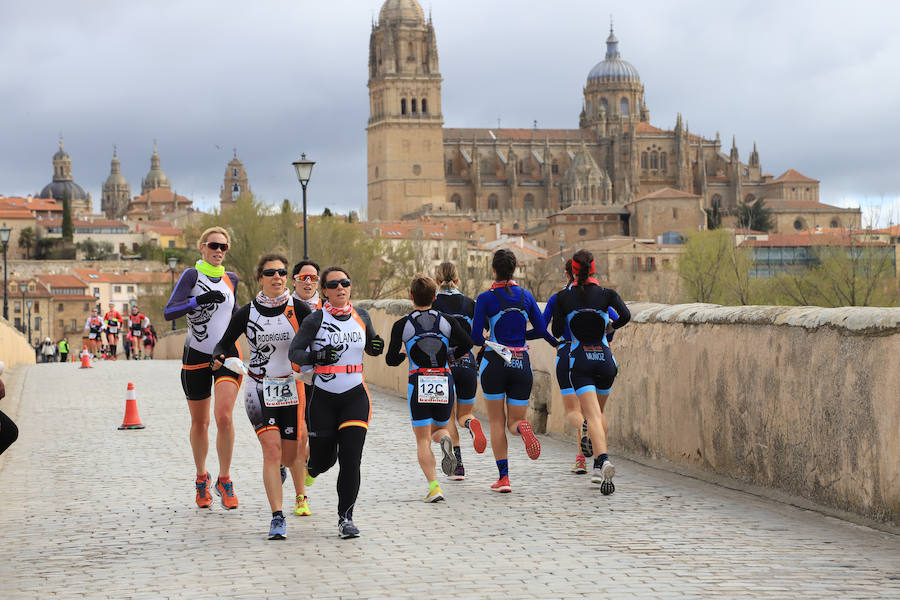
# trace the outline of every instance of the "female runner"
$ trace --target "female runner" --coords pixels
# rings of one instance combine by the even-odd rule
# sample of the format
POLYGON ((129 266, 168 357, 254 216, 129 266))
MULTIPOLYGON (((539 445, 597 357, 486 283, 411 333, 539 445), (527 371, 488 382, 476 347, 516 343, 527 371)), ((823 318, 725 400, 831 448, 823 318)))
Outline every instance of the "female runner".
POLYGON ((299 323, 311 312, 305 303, 292 299, 287 286, 287 258, 280 254, 270 252, 259 259, 256 272, 261 290, 252 302, 242 307, 235 313, 222 338, 214 349, 212 367, 214 372, 222 367, 228 349, 233 347, 241 334, 246 336, 250 349, 249 375, 252 381, 245 389, 245 409, 263 450, 263 480, 272 513, 269 540, 285 539, 286 535, 280 465, 286 465, 290 470, 296 493, 295 515, 310 515, 304 484, 305 475, 299 449, 306 446, 306 430, 304 417, 305 401, 303 386, 293 378, 293 369, 288 357, 290 343, 299 328, 299 323))
POLYGON ((580 401, 582 413, 587 420, 590 438, 597 452, 592 473, 592 482, 600 484, 601 493, 608 496, 616 490, 612 480, 615 474, 615 468, 608 459, 606 435, 607 427, 604 411, 611 387, 618 370, 607 340, 607 328, 619 329, 630 320, 630 312, 616 291, 601 287, 596 277, 593 256, 588 250, 578 250, 571 261, 574 279, 571 289, 560 291, 554 307, 552 329, 554 335, 562 335, 567 325, 570 330, 572 339, 569 350, 569 376, 573 388, 580 401), (609 308, 613 308, 618 315, 617 319, 610 325, 609 308))
MULTIPOLYGON (((219 463, 219 473, 215 485, 215 490, 226 509, 235 509, 239 504, 229 475, 234 443, 233 410, 242 375, 223 368, 213 373, 210 363, 215 345, 224 333, 235 310, 235 292, 238 282, 237 274, 226 272, 222 265, 230 243, 229 233, 221 227, 211 227, 201 234, 198 245, 202 257, 193 268, 186 269, 180 277, 164 311, 165 320, 173 320, 185 315, 189 328, 182 361, 181 381, 191 416, 190 440, 196 468, 196 503, 201 509, 211 506, 210 478, 206 468, 206 462, 209 446, 208 434, 211 386, 215 391, 214 411, 217 428, 216 446, 219 463)), ((239 356, 238 348, 232 347, 225 353, 229 356, 239 356)))
POLYGON ((485 345, 479 369, 482 389, 486 401, 491 428, 491 444, 500 477, 491 487, 496 492, 507 493, 511 491, 508 473, 508 451, 506 431, 521 436, 529 458, 535 460, 540 456, 541 446, 525 416, 529 402, 533 379, 526 340, 542 337, 555 346, 559 343, 547 331, 539 308, 531 293, 520 287, 512 278, 518 262, 510 250, 502 249, 495 252, 491 263, 495 281, 489 290, 480 294, 476 301, 472 337, 474 345, 485 345), (489 337, 486 341, 482 332, 489 329, 489 337), (529 320, 534 328, 526 333, 529 320))
POLYGON ((315 364, 311 396, 308 400, 309 448, 307 485, 338 462, 339 470, 337 481, 338 503, 338 533, 343 538, 359 537, 359 530, 353 522, 353 511, 360 485, 360 463, 371 411, 370 398, 362 376, 363 351, 372 356, 379 356, 384 349, 384 342, 375 332, 366 310, 353 308, 350 302, 352 281, 343 267, 329 267, 321 274, 321 290, 325 300, 322 307, 304 320, 290 347, 290 360, 299 365, 315 364))

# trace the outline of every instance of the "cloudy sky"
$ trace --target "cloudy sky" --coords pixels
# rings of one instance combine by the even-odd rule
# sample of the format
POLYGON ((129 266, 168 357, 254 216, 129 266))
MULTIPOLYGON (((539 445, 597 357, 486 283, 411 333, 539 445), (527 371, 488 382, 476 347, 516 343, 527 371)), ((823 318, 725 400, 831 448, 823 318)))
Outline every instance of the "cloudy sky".
MULTIPOLYGON (((94 195, 96 209, 115 143, 133 193, 138 193, 157 138, 163 168, 178 191, 206 210, 214 206, 233 147, 246 166, 254 192, 266 202, 300 201, 300 189, 290 164, 302 151, 317 162, 309 188, 310 211, 359 209, 365 202, 365 126, 368 115, 367 80, 368 36, 381 0, 305 0, 64 1, 4 0, 0 18, 0 195, 23 195, 39 191, 52 177, 51 159, 60 133, 73 160, 74 179, 94 195)), ((604 55, 611 13, 622 54, 640 72, 653 125, 671 129, 680 111, 693 132, 712 138, 719 130, 727 150, 734 135, 743 161, 756 141, 764 170, 777 176, 790 167, 821 180, 821 201, 847 206, 880 207, 880 220, 900 221, 900 79, 897 74, 900 63, 900 2, 644 1, 433 0, 422 4, 435 23, 443 83, 444 120, 447 127, 516 127, 576 128, 586 74, 604 55)))

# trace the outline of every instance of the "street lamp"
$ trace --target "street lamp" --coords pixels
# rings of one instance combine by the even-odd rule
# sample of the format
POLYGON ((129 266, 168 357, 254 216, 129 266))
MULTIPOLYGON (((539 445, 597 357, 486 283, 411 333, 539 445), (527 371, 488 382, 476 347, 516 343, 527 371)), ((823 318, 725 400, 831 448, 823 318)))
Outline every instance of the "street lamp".
MULTIPOLYGON (((167 261, 171 274, 172 288, 174 293, 175 282, 174 273, 175 275, 175 270, 178 260, 176 256, 170 256, 167 261)), ((176 319, 172 319, 172 331, 176 331, 176 319)))
POLYGON ((27 299, 26 302, 27 309, 28 329, 28 336, 29 344, 33 343, 32 342, 31 315, 31 310, 33 303, 33 299, 27 299))
POLYGON ((306 195, 307 185, 311 176, 311 172, 315 162, 306 159, 306 154, 302 152, 300 160, 292 163, 295 169, 299 181, 302 187, 303 195, 303 234, 304 260, 308 260, 307 229, 307 199, 306 195))
POLYGON ((7 273, 7 250, 11 232, 11 227, 0 227, 0 243, 2 243, 2 248, 4 263, 4 276, 3 283, 4 287, 3 302, 3 318, 8 321, 8 306, 7 273))
MULTIPOLYGON (((18 285, 20 291, 22 295, 22 303, 21 307, 23 319, 25 316, 25 295, 27 288, 27 283, 21 283, 21 281, 18 285)), ((26 330, 25 324, 23 322, 21 331, 24 334, 26 330)))

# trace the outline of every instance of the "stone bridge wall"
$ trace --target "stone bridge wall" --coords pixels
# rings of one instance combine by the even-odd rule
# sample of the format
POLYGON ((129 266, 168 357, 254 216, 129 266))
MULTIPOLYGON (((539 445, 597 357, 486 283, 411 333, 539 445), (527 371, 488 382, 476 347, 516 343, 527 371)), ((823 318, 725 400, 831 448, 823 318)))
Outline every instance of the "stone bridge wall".
MULTIPOLYGON (((35 352, 33 347, 29 343, 25 335, 18 331, 7 321, 0 316, 0 361, 4 362, 6 367, 10 367, 21 364, 35 364, 35 352)), ((10 301, 10 312, 12 307, 10 301)))

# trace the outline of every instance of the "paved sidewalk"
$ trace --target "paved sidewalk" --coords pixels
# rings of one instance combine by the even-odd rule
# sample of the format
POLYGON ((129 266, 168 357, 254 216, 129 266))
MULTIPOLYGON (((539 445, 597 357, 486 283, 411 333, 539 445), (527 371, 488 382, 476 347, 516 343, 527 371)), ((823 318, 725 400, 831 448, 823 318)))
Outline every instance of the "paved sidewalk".
MULTIPOLYGON (((516 439, 511 442, 510 472, 514 493, 500 496, 487 490, 497 474, 490 451, 476 456, 468 443, 462 447, 469 478, 464 482, 441 481, 448 501, 430 506, 419 501, 428 487, 417 467, 405 400, 376 391, 374 413, 363 462, 363 482, 355 517, 363 536, 355 540, 339 540, 336 530, 335 470, 321 476, 310 490, 313 517, 288 517, 288 540, 267 542, 269 514, 260 475, 261 454, 240 399, 235 410, 237 438, 232 476, 241 505, 236 511, 197 509, 193 503, 193 468, 187 436, 189 420, 178 377, 179 363, 172 361, 117 362, 82 371, 70 363, 29 366, 18 416, 20 438, 0 460, 0 598, 264 598, 532 598, 900 598, 900 537, 618 459, 615 495, 604 498, 586 476, 571 475, 572 445, 545 438, 542 458, 530 462, 516 439), (134 381, 144 431, 120 431, 127 381, 134 381)), ((208 469, 216 477, 214 443, 208 469)))

